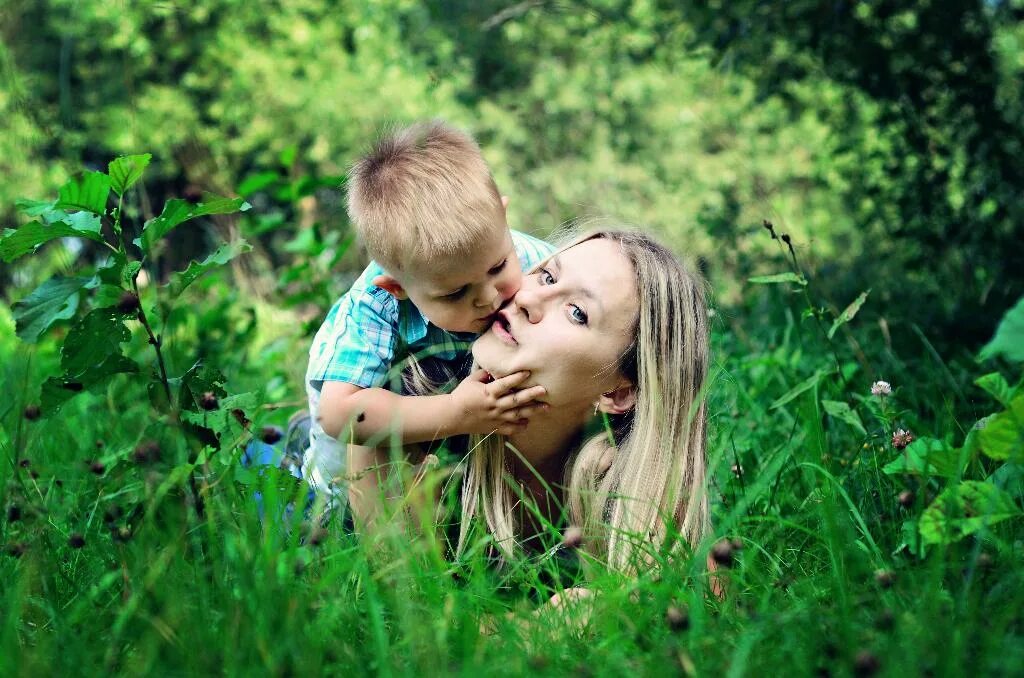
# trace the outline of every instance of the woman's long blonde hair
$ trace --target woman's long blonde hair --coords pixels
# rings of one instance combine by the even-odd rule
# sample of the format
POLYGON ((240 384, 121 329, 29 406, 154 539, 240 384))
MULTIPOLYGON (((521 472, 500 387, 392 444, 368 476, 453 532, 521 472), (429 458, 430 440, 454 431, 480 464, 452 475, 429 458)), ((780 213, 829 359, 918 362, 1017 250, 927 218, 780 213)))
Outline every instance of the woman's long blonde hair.
MULTIPOLYGON (((617 242, 633 266, 639 308, 630 344, 615 367, 636 386, 636 401, 631 413, 614 418, 612 430, 590 438, 567 461, 565 479, 569 523, 583 528, 586 548, 616 570, 633 573, 677 533, 694 546, 710 527, 706 491, 706 408, 703 395, 710 357, 704 279, 682 265, 674 255, 642 232, 600 229, 583 235, 563 249, 597 237, 617 242)), ((462 492, 460 532, 456 552, 464 552, 472 522, 480 516, 501 550, 508 556, 518 548, 520 528, 516 519, 516 505, 521 499, 510 476, 511 454, 503 437, 494 435, 473 439, 462 492)))

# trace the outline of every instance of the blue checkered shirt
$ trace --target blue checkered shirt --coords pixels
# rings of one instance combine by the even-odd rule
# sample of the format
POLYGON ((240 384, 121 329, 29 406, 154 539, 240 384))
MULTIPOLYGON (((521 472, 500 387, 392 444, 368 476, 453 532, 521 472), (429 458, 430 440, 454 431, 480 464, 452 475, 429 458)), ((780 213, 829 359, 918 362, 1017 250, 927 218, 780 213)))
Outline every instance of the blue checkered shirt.
MULTIPOLYGON (((419 358, 430 356, 446 361, 453 361, 465 356, 476 334, 448 332, 430 323, 410 300, 399 300, 386 291, 372 284, 373 279, 385 272, 377 263, 371 262, 348 291, 333 306, 315 337, 310 350, 306 386, 312 420, 311 445, 303 465, 303 473, 317 489, 327 489, 325 483, 342 472, 343 448, 322 430, 318 422, 320 392, 325 381, 340 381, 365 388, 376 387, 392 388, 401 381, 391 368, 400 369, 404 360, 413 355, 419 358)), ((542 240, 513 230, 511 234, 523 271, 529 271, 552 254, 553 247, 542 240)))

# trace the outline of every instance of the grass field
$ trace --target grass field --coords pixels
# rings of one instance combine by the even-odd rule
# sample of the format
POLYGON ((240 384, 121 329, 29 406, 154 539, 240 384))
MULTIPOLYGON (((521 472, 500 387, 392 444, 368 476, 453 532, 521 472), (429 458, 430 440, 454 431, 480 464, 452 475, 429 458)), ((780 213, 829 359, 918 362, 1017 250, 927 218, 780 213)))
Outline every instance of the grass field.
MULTIPOLYGON (((43 378, 56 372, 57 350, 46 341, 32 348, 17 341, 11 317, 3 315, 0 345, 7 402, 2 407, 0 526, 0 675, 123 673, 157 675, 205 673, 299 675, 349 669, 383 674, 532 673, 731 675, 1011 675, 1024 673, 1024 521, 1020 516, 1021 466, 1010 462, 994 482, 1013 501, 1007 506, 966 501, 946 505, 945 523, 919 530, 926 508, 951 489, 988 478, 997 464, 973 447, 975 421, 1003 407, 969 380, 992 367, 958 357, 942 363, 922 341, 920 355, 894 356, 878 332, 853 321, 833 338, 835 352, 818 329, 772 287, 752 291, 748 308, 718 310, 715 320, 711 442, 714 536, 687 557, 624 580, 582 557, 575 569, 565 550, 495 569, 488 566, 481 543, 463 562, 449 562, 437 538, 411 539, 398 527, 370 542, 345 533, 335 521, 323 532, 281 519, 260 520, 252 492, 260 490, 269 517, 301 489, 282 472, 253 473, 238 469, 239 446, 204 453, 191 465, 178 428, 155 413, 145 392, 127 377, 72 400, 56 416, 34 420, 31 408, 43 378), (931 447, 923 458, 938 467, 952 449, 962 462, 950 473, 886 473, 889 464, 931 447), (572 583, 587 585, 597 596, 556 609, 547 599, 572 583), (727 592, 721 600, 710 594, 704 559, 713 548, 727 592), (918 441, 902 452, 892 447, 895 429, 908 429, 918 441), (888 396, 871 395, 872 382, 885 379, 893 386, 888 396)), ((204 423, 242 442, 266 425, 283 423, 299 385, 268 378, 258 367, 302 350, 300 339, 267 341, 237 360, 226 395, 204 423), (241 409, 252 422, 244 430, 230 410, 241 409)), ((147 351, 145 340, 135 336, 132 351, 147 351)), ((1011 384, 1019 377, 1002 363, 1011 384)))

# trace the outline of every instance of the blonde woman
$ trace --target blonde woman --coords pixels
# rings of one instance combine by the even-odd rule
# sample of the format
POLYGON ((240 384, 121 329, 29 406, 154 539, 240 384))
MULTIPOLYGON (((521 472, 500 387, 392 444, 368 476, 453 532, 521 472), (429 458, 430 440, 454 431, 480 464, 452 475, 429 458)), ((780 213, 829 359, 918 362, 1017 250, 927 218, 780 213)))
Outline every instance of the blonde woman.
POLYGON ((705 484, 706 413, 704 391, 709 359, 705 283, 645 233, 605 229, 587 234, 562 249, 525 278, 521 289, 472 348, 475 364, 495 378, 527 369, 531 376, 523 388, 538 384, 545 386, 544 408, 534 404, 527 429, 508 437, 493 435, 471 440, 461 492, 458 554, 467 549, 473 524, 485 528, 506 557, 528 547, 548 523, 582 527, 583 547, 616 570, 634 573, 676 533, 694 545, 710 527, 705 484), (612 424, 585 440, 584 430, 603 412, 612 424))

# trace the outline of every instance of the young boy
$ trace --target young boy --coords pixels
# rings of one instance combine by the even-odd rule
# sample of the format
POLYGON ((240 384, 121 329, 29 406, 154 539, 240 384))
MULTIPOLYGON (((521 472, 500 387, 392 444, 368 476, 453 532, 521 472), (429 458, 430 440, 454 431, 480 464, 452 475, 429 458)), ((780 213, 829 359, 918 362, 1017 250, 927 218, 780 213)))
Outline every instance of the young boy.
POLYGON ((338 491, 330 481, 341 475, 359 478, 349 486, 351 507, 361 520, 372 505, 378 476, 366 472, 387 461, 387 452, 372 448, 389 446, 396 438, 403 444, 425 442, 466 433, 512 432, 543 404, 533 402, 544 394, 543 387, 512 391, 529 376, 525 371, 493 381, 482 370, 471 374, 449 394, 432 396, 401 395, 401 363, 411 357, 464 362, 472 339, 490 326, 492 314, 519 290, 522 274, 552 253, 550 244, 508 229, 504 203, 474 139, 442 122, 417 124, 386 135, 351 168, 348 181, 348 212, 373 261, 331 310, 312 343, 306 380, 311 418, 310 446, 303 459, 303 474, 317 492, 344 503, 344 487, 338 491))

